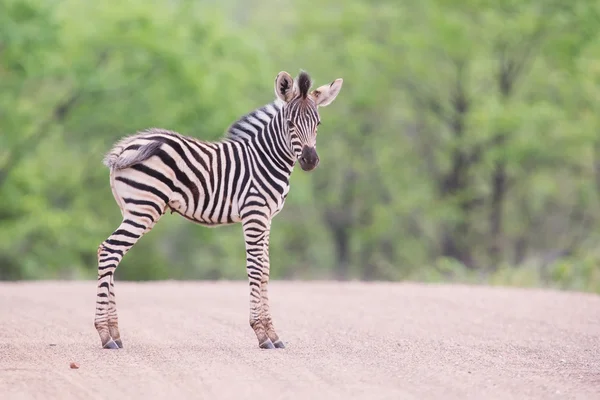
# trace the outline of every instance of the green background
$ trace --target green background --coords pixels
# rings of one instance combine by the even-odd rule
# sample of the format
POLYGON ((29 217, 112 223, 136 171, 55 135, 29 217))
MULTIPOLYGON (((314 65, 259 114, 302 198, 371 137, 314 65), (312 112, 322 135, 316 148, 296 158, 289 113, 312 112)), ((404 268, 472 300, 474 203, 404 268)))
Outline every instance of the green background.
MULTIPOLYGON (((109 188, 108 171, 100 161, 117 139, 153 125, 204 139, 218 139, 236 118, 274 99, 273 81, 280 70, 296 75, 302 69, 310 73, 316 87, 341 77, 345 83, 335 103, 322 110, 318 146, 321 163, 312 174, 296 168, 285 209, 274 219, 271 240, 271 276, 276 279, 334 279, 456 281, 600 291, 600 3, 595 1, 381 0, 259 1, 255 0, 187 1, 0 0, 0 279, 93 279, 96 275, 96 248, 120 224, 120 213, 109 188)), ((240 225, 211 229, 197 226, 176 215, 168 215, 128 253, 116 274, 120 280, 184 279, 245 279, 244 244, 240 225)))

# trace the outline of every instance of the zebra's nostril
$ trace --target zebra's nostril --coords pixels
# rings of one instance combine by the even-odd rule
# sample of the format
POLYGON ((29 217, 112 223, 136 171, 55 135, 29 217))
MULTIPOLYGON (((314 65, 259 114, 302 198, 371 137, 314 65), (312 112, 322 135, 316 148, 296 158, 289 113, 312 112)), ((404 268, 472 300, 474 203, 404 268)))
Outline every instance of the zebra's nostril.
POLYGON ((301 157, 301 161, 304 163, 307 163, 307 159, 305 157, 301 157))

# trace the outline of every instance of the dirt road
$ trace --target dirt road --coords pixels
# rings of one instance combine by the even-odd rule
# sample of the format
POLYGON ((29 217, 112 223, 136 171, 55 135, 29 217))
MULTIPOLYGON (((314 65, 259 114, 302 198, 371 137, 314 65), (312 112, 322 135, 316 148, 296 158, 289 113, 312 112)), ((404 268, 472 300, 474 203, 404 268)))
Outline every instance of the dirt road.
POLYGON ((271 288, 272 312, 279 332, 288 347, 284 350, 259 350, 248 321, 248 296, 246 283, 181 283, 173 282, 137 284, 118 282, 116 288, 124 350, 102 350, 93 325, 95 282, 0 283, 0 399, 146 399, 445 399, 600 399, 600 296, 533 290, 407 284, 311 283, 273 282, 271 288), (70 369, 69 362, 78 362, 80 369, 70 369))

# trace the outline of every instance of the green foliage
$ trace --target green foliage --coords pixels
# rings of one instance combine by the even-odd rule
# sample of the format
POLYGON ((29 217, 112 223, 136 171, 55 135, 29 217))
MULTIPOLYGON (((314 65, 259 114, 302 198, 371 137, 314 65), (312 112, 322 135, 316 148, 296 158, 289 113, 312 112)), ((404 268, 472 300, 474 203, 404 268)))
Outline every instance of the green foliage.
MULTIPOLYGON (((341 76, 345 84, 336 102, 321 111, 323 124, 319 131, 320 167, 311 175, 295 170, 286 207, 274 221, 271 239, 272 277, 277 278, 315 278, 453 281, 552 287, 600 292, 600 274, 597 249, 600 217, 600 105, 600 5, 589 0, 553 1, 425 0, 421 2, 313 0, 278 2, 227 0, 218 3, 185 1, 119 2, 0 0, 0 279, 78 278, 95 276, 96 248, 116 227, 121 219, 100 160, 116 139, 154 125, 205 139, 217 139, 237 117, 273 99, 273 79, 279 71, 308 70, 318 86, 341 76)), ((121 279, 241 279, 245 278, 243 237, 239 226, 205 229, 175 216, 166 216, 125 258, 117 273, 121 279)))

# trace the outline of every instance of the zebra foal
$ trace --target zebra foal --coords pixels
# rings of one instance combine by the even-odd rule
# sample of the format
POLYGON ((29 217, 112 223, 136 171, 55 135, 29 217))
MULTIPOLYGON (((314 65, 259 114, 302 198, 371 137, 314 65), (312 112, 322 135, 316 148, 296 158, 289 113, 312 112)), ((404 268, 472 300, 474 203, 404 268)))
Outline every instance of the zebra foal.
POLYGON ((272 218, 281 211, 290 188, 289 178, 297 161, 305 172, 314 169, 320 161, 316 151, 317 127, 320 123, 318 108, 329 105, 337 96, 344 82, 339 79, 311 91, 312 82, 308 74, 302 71, 295 81, 287 72, 281 71, 275 79, 275 101, 253 111, 230 126, 224 138, 215 142, 203 141, 166 130, 153 128, 122 139, 105 155, 104 163, 110 170, 110 187, 123 216, 122 224, 98 247, 98 279, 95 323, 103 348, 116 349, 123 347, 119 331, 114 286, 114 272, 124 256, 144 234, 151 230, 165 212, 171 210, 198 224, 211 227, 228 224, 241 223, 245 240, 247 270, 250 292, 250 307, 249 322, 257 337, 260 349, 285 348, 275 330, 269 310, 268 288, 270 267, 269 260, 269 237, 272 218))

